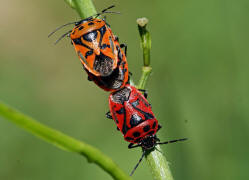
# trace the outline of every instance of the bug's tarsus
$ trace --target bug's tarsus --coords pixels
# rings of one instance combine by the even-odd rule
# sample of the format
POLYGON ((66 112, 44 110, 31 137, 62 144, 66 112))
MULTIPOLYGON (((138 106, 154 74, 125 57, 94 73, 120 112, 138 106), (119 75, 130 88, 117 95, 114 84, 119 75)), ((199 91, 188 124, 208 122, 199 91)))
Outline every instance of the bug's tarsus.
POLYGON ((141 162, 145 155, 146 151, 144 150, 143 149, 143 153, 141 157, 136 165, 130 174, 131 177, 141 162))

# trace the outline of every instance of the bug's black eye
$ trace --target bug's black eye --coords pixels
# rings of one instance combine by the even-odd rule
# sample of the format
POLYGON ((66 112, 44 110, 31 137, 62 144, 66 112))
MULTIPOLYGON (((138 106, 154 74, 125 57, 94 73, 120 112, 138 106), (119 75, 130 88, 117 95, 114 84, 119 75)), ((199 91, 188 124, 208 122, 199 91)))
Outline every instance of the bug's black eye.
POLYGON ((97 31, 92 31, 88 33, 84 35, 83 34, 83 39, 89 42, 91 42, 97 38, 97 31))

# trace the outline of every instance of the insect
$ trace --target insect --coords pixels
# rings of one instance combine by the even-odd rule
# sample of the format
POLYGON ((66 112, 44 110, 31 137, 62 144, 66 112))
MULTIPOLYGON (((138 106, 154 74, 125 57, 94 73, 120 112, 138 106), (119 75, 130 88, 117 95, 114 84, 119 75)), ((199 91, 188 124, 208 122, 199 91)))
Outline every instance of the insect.
POLYGON ((108 76, 103 76, 105 77, 99 76, 95 76, 86 69, 84 68, 88 74, 88 79, 94 81, 98 86, 106 91, 110 91, 112 92, 122 88, 128 83, 129 79, 128 64, 126 58, 126 54, 127 48, 125 45, 121 44, 119 44, 118 39, 116 36, 114 43, 115 46, 118 51, 118 57, 117 68, 108 76), (125 47, 125 52, 120 48, 125 47))
POLYGON ((160 141, 156 136, 156 134, 159 130, 161 128, 151 109, 151 106, 141 92, 131 85, 127 84, 125 87, 118 91, 111 93, 109 97, 109 104, 110 112, 106 113, 107 117, 114 120, 117 126, 118 130, 120 130, 123 135, 125 140, 129 142, 128 148, 142 147, 143 151, 142 157, 140 159, 138 163, 133 170, 130 175, 132 175, 145 155, 146 151, 154 148, 158 144, 166 144, 186 140, 186 138, 164 142, 160 142, 160 141))
POLYGON ((95 17, 91 16, 85 19, 75 22, 68 23, 61 26, 56 29, 56 30, 49 34, 49 37, 54 33, 63 27, 71 24, 75 25, 73 29, 62 35, 55 43, 57 43, 66 36, 70 36, 71 41, 80 60, 86 70, 96 76, 103 76, 101 77, 109 76, 117 66, 118 60, 118 50, 115 45, 115 37, 110 28, 104 20, 98 18, 101 14, 108 13, 119 13, 115 12, 106 11, 114 7, 113 5, 103 10, 101 13, 96 14, 95 17))

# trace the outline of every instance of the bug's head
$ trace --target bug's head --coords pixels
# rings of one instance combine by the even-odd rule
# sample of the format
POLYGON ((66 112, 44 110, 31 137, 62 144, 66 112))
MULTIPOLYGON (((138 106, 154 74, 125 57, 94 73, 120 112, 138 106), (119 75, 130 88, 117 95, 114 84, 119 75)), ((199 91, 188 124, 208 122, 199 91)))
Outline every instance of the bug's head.
POLYGON ((143 139, 140 144, 143 149, 145 150, 149 150, 154 148, 159 140, 160 139, 156 138, 156 136, 152 135, 154 136, 149 136, 143 139))
POLYGON ((143 150, 143 153, 141 157, 136 165, 132 171, 130 175, 131 176, 132 176, 136 169, 137 168, 144 157, 146 153, 151 152, 149 151, 154 149, 157 144, 167 144, 176 142, 180 141, 184 141, 188 139, 187 138, 172 140, 164 142, 160 142, 160 140, 155 136, 157 135, 151 135, 153 136, 149 136, 143 139, 138 145, 137 145, 133 147, 137 147, 141 146, 143 150))

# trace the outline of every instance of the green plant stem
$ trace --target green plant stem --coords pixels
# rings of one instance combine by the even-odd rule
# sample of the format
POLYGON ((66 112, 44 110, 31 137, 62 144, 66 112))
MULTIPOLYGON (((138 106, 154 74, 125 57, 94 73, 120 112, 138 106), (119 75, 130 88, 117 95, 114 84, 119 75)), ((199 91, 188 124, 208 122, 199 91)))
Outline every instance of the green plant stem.
POLYGON ((142 68, 142 72, 137 88, 140 89, 144 89, 146 86, 146 84, 150 75, 152 71, 152 68, 149 66, 143 66, 142 68))
POLYGON ((96 164, 108 173, 115 179, 120 180, 128 180, 131 178, 123 172, 110 158, 97 149, 85 143, 75 139, 56 130, 48 127, 42 124, 30 117, 25 115, 10 107, 1 102, 0 103, 0 116, 1 116, 7 119, 20 127, 33 134, 39 138, 44 140, 60 148, 60 149, 80 154, 87 158, 88 161, 96 164))
POLYGON ((97 12, 94 5, 93 4, 92 0, 65 0, 66 3, 71 7, 75 9, 76 9, 76 10, 82 19, 86 18, 93 15, 97 14, 97 12))
MULTIPOLYGON (((146 84, 150 75, 152 71, 152 67, 150 65, 150 59, 151 39, 150 35, 146 27, 146 26, 148 22, 147 18, 140 18, 137 20, 138 26, 138 28, 141 39, 141 46, 143 50, 143 59, 144 65, 142 68, 142 74, 137 87, 139 89, 145 89, 146 84)), ((157 180, 173 180, 173 177, 165 157, 161 151, 161 149, 159 145, 157 145, 154 149, 146 153, 146 156, 145 156, 150 168, 154 179, 157 180)))

